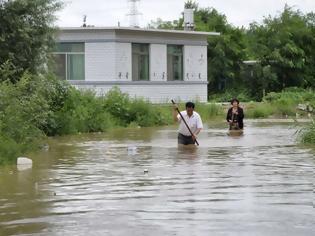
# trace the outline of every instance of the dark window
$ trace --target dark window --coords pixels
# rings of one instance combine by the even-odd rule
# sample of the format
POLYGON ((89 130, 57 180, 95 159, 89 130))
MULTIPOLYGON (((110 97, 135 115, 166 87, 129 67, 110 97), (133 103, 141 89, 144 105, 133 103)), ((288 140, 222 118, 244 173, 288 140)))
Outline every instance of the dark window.
POLYGON ((149 79, 149 45, 147 44, 132 44, 132 80, 135 81, 144 80, 148 81, 149 79))
POLYGON ((183 80, 183 46, 179 45, 168 45, 167 48, 167 75, 168 81, 181 80, 183 80))

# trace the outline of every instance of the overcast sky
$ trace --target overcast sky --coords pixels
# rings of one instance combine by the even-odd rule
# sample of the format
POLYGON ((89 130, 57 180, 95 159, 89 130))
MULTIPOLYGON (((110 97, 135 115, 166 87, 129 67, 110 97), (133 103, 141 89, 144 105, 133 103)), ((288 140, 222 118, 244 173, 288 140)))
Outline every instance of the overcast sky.
MULTIPOLYGON (((236 26, 243 26, 247 27, 253 21, 261 22, 264 16, 275 15, 281 11, 286 3, 304 12, 315 12, 315 0, 200 0, 198 1, 200 7, 214 7, 221 13, 226 15, 229 22, 236 26)), ((119 20, 122 26, 128 26, 128 17, 125 15, 129 12, 128 0, 64 0, 65 6, 63 10, 58 13, 58 26, 73 26, 73 27, 82 25, 83 15, 87 15, 87 24, 98 26, 117 26, 119 20)), ((146 26, 150 21, 161 17, 164 20, 175 20, 179 18, 182 11, 185 0, 141 0, 139 6, 139 10, 143 14, 140 18, 141 22, 141 26, 146 26)))

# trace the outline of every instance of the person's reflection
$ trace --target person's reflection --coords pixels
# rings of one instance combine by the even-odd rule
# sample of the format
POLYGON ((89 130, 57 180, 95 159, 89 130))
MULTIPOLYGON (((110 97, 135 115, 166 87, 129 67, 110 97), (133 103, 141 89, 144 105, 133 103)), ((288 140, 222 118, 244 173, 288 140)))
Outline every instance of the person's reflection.
POLYGON ((196 145, 178 145, 177 151, 178 149, 178 155, 181 157, 192 159, 194 159, 198 158, 198 153, 197 151, 198 149, 196 145))

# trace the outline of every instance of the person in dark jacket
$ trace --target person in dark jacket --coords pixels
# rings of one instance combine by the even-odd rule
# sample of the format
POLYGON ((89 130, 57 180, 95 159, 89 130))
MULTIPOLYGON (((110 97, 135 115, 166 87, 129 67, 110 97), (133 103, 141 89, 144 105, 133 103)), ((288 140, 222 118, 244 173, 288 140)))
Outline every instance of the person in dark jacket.
POLYGON ((232 99, 231 103, 232 107, 228 110, 227 114, 226 119, 229 124, 230 128, 230 130, 243 130, 244 125, 243 122, 244 116, 244 112, 242 108, 240 107, 239 106, 239 100, 235 98, 236 99, 232 99))

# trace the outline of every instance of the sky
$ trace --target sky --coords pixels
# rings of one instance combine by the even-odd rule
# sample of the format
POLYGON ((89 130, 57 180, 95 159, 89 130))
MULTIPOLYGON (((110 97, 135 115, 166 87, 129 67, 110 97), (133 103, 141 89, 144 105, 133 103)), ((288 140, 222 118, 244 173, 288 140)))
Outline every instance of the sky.
MULTIPOLYGON (((98 26, 117 26, 119 21, 121 26, 129 26, 129 19, 127 15, 129 11, 129 7, 128 0, 64 0, 65 4, 63 9, 57 15, 58 18, 57 25, 61 27, 74 27, 81 26, 83 21, 83 16, 87 14, 87 24, 98 26)), ((282 11, 286 3, 291 6, 304 12, 315 12, 315 0, 201 0, 197 1, 200 7, 212 7, 216 9, 227 16, 227 21, 235 26, 241 26, 248 27, 251 22, 255 21, 261 23, 264 17, 270 15, 274 16, 278 14, 282 11)), ((152 20, 159 18, 166 20, 174 20, 178 19, 183 11, 185 0, 142 0, 138 5, 138 9, 142 14, 139 18, 140 22, 140 26, 145 27, 152 20)))

